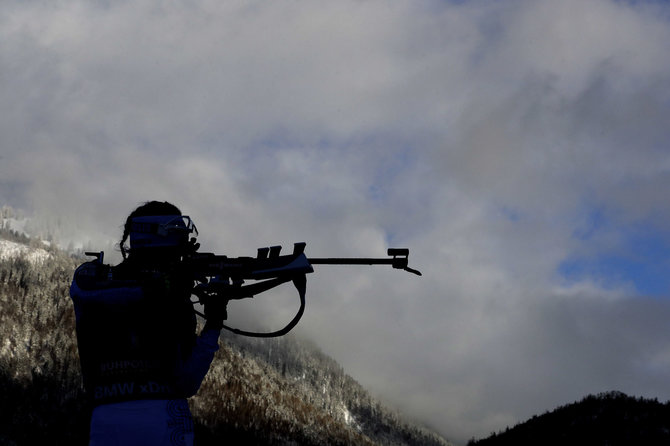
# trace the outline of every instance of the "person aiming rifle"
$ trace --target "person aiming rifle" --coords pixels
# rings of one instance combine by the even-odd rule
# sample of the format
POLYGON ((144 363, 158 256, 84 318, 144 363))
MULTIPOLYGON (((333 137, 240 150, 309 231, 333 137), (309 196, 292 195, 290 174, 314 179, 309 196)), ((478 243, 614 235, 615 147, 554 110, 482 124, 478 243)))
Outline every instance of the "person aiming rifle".
POLYGON ((218 342, 223 321, 226 317, 225 301, 212 299, 203 307, 207 320, 200 334, 196 336, 196 318, 190 298, 194 280, 180 267, 181 259, 197 250, 198 246, 190 235, 198 232, 189 217, 183 216, 177 207, 167 202, 152 201, 140 206, 128 216, 119 246, 124 259, 119 265, 111 267, 102 263, 102 252, 97 260, 82 264, 75 272, 70 292, 75 309, 77 340, 85 390, 92 407, 90 430, 90 445, 172 445, 193 445, 193 423, 186 399, 197 392, 219 347, 218 342))
POLYGON ((306 274, 314 271, 312 265, 388 265, 419 275, 419 271, 408 267, 409 249, 388 249, 389 258, 307 258, 304 253, 305 243, 296 243, 292 254, 280 255, 280 246, 259 249, 256 257, 231 258, 211 253, 198 253, 197 230, 191 219, 169 202, 150 201, 140 206, 127 217, 119 246, 124 259, 119 265, 111 266, 103 264, 103 252, 85 254, 96 256, 96 260, 82 264, 75 272, 70 291, 75 310, 77 339, 85 390, 92 405, 90 446, 123 445, 193 445, 193 422, 186 398, 195 395, 208 371, 216 351, 221 330, 226 329, 243 336, 274 337, 288 333, 302 317, 305 306, 306 274), (288 282, 293 282, 300 298, 300 307, 296 315, 283 329, 262 333, 239 330, 224 325, 229 300, 249 298, 288 282), (200 335, 196 334, 196 314, 203 316, 206 321, 200 335), (203 304, 204 314, 194 309, 194 304, 203 304))

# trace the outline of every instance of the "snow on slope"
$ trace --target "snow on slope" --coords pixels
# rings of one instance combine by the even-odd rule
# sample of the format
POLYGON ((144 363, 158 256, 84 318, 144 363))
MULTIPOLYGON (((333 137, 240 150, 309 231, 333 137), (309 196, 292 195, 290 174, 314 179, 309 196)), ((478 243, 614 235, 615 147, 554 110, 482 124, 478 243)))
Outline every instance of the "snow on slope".
POLYGON ((0 239, 0 260, 7 260, 7 259, 23 257, 33 264, 40 264, 49 259, 52 258, 52 254, 41 248, 35 248, 19 243, 0 239))

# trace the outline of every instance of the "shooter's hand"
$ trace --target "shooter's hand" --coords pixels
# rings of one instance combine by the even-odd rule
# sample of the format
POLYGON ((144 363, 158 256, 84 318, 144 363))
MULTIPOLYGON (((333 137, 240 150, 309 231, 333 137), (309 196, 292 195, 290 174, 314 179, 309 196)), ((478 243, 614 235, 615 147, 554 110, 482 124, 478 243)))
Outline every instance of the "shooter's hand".
POLYGON ((210 297, 204 304, 204 312, 206 320, 204 329, 206 330, 210 329, 221 330, 223 326, 223 321, 227 319, 227 300, 215 297, 210 297))

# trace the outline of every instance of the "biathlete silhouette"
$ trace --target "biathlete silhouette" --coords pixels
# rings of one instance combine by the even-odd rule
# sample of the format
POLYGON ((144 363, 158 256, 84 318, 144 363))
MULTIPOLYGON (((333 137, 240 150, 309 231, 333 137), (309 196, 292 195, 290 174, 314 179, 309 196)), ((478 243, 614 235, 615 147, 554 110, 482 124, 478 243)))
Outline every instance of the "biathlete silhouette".
POLYGON ((197 393, 219 346, 220 331, 225 329, 244 336, 275 337, 288 333, 302 317, 305 306, 306 274, 313 272, 313 265, 387 265, 419 275, 419 271, 408 267, 409 249, 388 249, 388 258, 307 258, 304 253, 305 243, 296 243, 292 254, 280 255, 281 246, 259 248, 256 257, 231 258, 211 253, 198 253, 197 230, 192 220, 170 202, 150 201, 138 207, 127 217, 119 247, 124 260, 116 266, 103 264, 104 253, 85 253, 97 258, 80 266, 75 271, 70 291, 76 317, 77 340, 85 390, 91 405, 90 446, 124 445, 191 446, 194 440, 193 423, 187 399, 197 393), (269 332, 249 332, 225 326, 227 303, 231 300, 250 298, 291 281, 300 297, 300 307, 293 319, 282 329, 269 332), (204 316, 205 322, 200 334, 196 333, 196 315, 204 316), (195 309, 193 304, 202 304, 204 313, 195 309))
POLYGON ((198 247, 191 235, 198 233, 192 221, 175 206, 167 202, 152 201, 140 206, 128 216, 119 246, 124 259, 118 266, 103 265, 101 256, 95 261, 84 263, 75 272, 70 292, 75 308, 77 339, 85 391, 92 406, 90 433, 90 446, 125 445, 165 445, 173 446, 192 445, 194 438, 192 416, 186 399, 197 392, 217 351, 221 328, 226 315, 225 302, 213 299, 205 305, 206 322, 200 334, 196 335, 196 318, 190 298, 193 281, 179 267, 180 260, 198 247))

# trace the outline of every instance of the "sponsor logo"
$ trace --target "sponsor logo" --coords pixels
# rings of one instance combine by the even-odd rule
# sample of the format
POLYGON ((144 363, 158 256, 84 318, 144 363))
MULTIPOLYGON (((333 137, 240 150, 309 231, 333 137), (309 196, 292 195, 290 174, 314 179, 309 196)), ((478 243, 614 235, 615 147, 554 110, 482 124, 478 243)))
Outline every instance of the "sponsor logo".
POLYGON ((96 386, 94 390, 94 398, 97 400, 109 398, 117 398, 127 396, 134 396, 139 398, 146 397, 151 397, 158 394, 167 394, 171 393, 171 389, 169 385, 163 384, 153 381, 149 381, 145 383, 138 383, 130 381, 132 382, 123 382, 106 385, 96 386))

